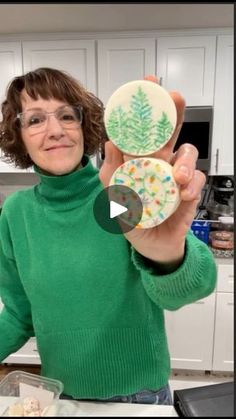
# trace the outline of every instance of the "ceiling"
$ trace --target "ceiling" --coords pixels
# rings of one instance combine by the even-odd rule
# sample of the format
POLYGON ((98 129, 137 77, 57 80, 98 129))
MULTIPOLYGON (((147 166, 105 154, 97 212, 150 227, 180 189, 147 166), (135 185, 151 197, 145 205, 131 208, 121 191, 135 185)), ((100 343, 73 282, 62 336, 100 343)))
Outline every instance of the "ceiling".
POLYGON ((70 4, 0 4, 0 34, 30 33, 51 32, 89 32, 94 31, 98 32, 115 31, 155 30, 166 29, 212 28, 226 27, 233 27, 234 4, 213 4, 183 4, 179 3, 169 4, 134 3, 118 4, 105 4, 101 3, 89 4, 70 4))

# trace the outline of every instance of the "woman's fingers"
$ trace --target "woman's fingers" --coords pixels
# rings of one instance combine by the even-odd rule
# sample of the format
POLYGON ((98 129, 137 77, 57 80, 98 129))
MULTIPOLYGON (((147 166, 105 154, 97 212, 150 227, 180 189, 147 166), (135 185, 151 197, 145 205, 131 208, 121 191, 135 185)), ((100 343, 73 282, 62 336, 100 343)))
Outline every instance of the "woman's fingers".
POLYGON ((201 193, 206 181, 206 177, 204 173, 198 170, 195 170, 190 182, 185 185, 181 187, 181 199, 184 201, 195 201, 195 200, 199 201, 201 198, 201 193))
MULTIPOLYGON (((171 138, 168 143, 172 148, 172 150, 173 150, 183 123, 184 119, 185 106, 186 106, 185 100, 181 95, 179 92, 173 91, 168 93, 170 94, 170 95, 175 104, 177 113, 177 118, 176 127, 174 132, 171 138)), ((144 79, 159 84, 159 78, 153 75, 149 75, 144 77, 144 79)))
POLYGON ((172 146, 174 150, 174 147, 176 142, 184 121, 185 105, 186 107, 185 100, 181 95, 180 93, 176 92, 171 92, 169 93, 173 100, 175 104, 177 113, 177 118, 176 127, 174 132, 169 142, 172 143, 172 146))
POLYGON ((196 167, 196 163, 198 158, 198 151, 196 147, 191 144, 186 143, 181 146, 175 153, 170 163, 173 164, 173 172, 176 182, 182 185, 188 183, 191 179, 194 173, 196 167))

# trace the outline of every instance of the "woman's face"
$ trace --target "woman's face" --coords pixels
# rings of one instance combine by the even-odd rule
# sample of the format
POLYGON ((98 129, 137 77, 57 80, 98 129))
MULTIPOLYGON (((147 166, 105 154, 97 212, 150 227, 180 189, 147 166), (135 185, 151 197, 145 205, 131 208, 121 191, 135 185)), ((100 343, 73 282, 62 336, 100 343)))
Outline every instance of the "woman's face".
POLYGON ((33 162, 43 170, 54 175, 61 175, 69 173, 79 167, 84 151, 84 142, 82 129, 80 123, 70 125, 62 122, 70 118, 70 114, 64 113, 63 106, 68 105, 66 102, 62 102, 55 99, 46 100, 41 98, 34 100, 23 90, 21 94, 22 112, 27 111, 27 115, 39 116, 41 111, 52 113, 58 111, 59 119, 53 114, 48 115, 46 121, 41 128, 37 127, 38 119, 32 117, 30 128, 26 125, 21 128, 22 139, 28 153, 33 162))

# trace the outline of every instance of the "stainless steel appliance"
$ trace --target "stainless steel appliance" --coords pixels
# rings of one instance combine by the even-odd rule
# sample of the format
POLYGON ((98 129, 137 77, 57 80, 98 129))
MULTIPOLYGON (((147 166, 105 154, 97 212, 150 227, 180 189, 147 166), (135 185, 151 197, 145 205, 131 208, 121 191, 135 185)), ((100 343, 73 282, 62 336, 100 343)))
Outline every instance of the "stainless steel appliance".
POLYGON ((198 149, 199 155, 197 163, 197 168, 203 171, 208 172, 210 168, 211 156, 212 133, 213 111, 213 107, 209 106, 199 107, 186 107, 185 113, 184 122, 175 146, 175 151, 184 143, 191 143, 198 149))

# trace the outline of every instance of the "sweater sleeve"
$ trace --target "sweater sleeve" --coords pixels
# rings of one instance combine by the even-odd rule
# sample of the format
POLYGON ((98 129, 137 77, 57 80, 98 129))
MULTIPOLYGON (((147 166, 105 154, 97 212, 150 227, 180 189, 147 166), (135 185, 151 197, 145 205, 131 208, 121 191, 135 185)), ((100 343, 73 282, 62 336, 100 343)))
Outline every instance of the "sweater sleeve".
POLYGON ((191 230, 186 237, 185 255, 182 264, 173 272, 169 274, 158 274, 158 269, 148 264, 148 260, 141 255, 132 247, 132 260, 136 267, 140 272, 143 285, 147 293, 154 303, 163 309, 171 310, 175 310, 187 304, 191 303, 207 296, 214 291, 216 284, 217 272, 214 257, 207 245, 194 236, 191 230))
POLYGON ((25 293, 21 282, 19 276, 16 263, 14 259, 7 221, 5 217, 1 215, 0 224, 0 297, 4 306, 0 314, 0 363, 9 355, 22 347, 29 337, 34 336, 34 333, 32 323, 30 304, 25 293))

